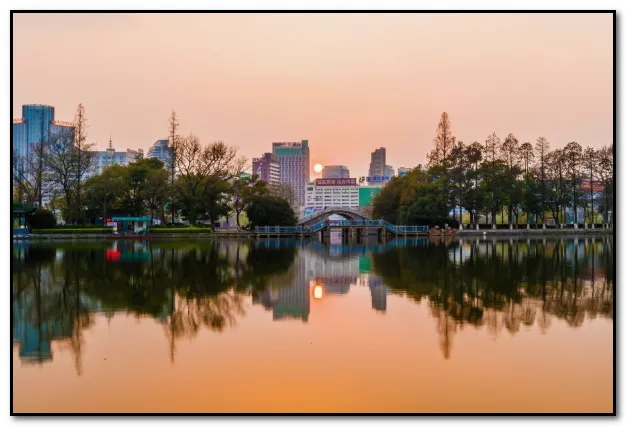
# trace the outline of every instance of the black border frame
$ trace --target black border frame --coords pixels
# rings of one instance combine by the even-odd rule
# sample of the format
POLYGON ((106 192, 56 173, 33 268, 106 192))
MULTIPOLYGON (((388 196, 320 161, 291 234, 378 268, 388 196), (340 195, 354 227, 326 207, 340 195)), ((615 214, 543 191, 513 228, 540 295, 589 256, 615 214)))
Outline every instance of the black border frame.
MULTIPOLYGON (((405 14, 409 13, 430 14, 597 14, 613 14, 613 128, 614 170, 614 211, 617 209, 616 186, 617 99, 617 11, 610 9, 580 9, 576 10, 560 9, 490 9, 477 10, 461 9, 449 10, 373 9, 369 10, 349 9, 286 9, 282 10, 268 9, 247 9, 201 10, 195 9, 185 10, 99 9, 89 10, 69 9, 65 10, 27 9, 10 10, 10 66, 10 114, 13 119, 13 14, 58 14, 76 13, 91 14, 95 13, 152 14, 257 14, 262 13, 283 14, 287 13, 296 14, 344 13, 359 14, 405 14)), ((616 212, 614 212, 613 237, 614 247, 613 255, 614 259, 613 338, 613 411, 609 413, 554 413, 522 412, 466 413, 462 412, 452 413, 331 413, 292 413, 288 412, 282 413, 145 413, 30 413, 14 412, 13 407, 13 344, 11 336, 10 355, 10 416, 38 417, 45 416, 62 416, 81 417, 104 416, 126 416, 130 417, 141 416, 238 416, 242 417, 259 416, 280 416, 284 417, 305 416, 406 416, 476 416, 526 416, 535 417, 540 416, 553 417, 557 416, 598 417, 617 416, 617 390, 617 342, 616 325, 618 318, 616 310, 617 291, 616 280, 616 235, 617 231, 616 212)), ((13 153, 11 149, 10 160, 10 171, 13 163, 13 153)), ((10 316, 10 324, 13 328, 13 313, 11 309, 10 316)), ((11 125, 10 136, 12 146, 13 136, 13 128, 11 125)), ((11 281, 13 276, 13 262, 10 266, 11 281)), ((13 244, 11 239, 10 253, 12 253, 13 244)), ((10 205, 14 201, 10 193, 10 205)), ((9 302, 13 297, 9 288, 10 295, 9 302)), ((12 175, 8 179, 12 183, 12 175)), ((11 231, 13 225, 11 216, 11 231)))

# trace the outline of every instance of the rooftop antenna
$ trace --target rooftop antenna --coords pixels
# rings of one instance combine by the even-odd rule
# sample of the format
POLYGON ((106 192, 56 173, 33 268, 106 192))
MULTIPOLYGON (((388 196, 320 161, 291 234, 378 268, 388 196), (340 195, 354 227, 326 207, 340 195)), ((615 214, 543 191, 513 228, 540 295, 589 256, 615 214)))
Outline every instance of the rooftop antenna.
POLYGON ((109 145, 109 149, 112 149, 113 148, 112 145, 111 132, 110 134, 109 145))

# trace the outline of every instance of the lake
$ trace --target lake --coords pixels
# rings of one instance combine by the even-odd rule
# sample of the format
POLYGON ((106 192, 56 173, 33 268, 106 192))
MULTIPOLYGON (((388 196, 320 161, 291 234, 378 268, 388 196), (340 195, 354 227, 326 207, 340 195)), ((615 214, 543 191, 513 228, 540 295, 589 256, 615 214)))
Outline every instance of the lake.
POLYGON ((412 239, 344 245, 332 237, 329 245, 314 241, 261 240, 50 242, 13 242, 12 260, 13 412, 51 412, 613 412, 614 247, 612 237, 442 240, 412 239))

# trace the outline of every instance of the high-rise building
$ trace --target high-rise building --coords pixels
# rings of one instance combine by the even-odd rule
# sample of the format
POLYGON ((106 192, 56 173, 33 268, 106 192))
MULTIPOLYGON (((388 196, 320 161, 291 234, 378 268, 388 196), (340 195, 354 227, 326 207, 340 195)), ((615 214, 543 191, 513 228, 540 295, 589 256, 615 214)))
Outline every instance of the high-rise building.
POLYGON ((369 170, 369 177, 371 178, 375 176, 385 176, 386 168, 386 149, 383 147, 380 148, 371 153, 371 160, 369 170))
POLYGON ((394 175, 394 168, 390 165, 386 165, 385 169, 385 173, 384 176, 389 177, 393 177, 394 175))
POLYGON ((13 132, 12 143, 14 152, 17 154, 18 159, 13 159, 17 162, 19 158, 25 159, 31 151, 35 149, 36 145, 42 142, 46 143, 50 141, 52 137, 61 135, 72 140, 74 139, 74 123, 70 122, 63 122, 55 120, 54 106, 32 104, 22 106, 22 118, 13 120, 12 128, 13 132))
POLYGON ((322 209, 330 207, 344 207, 357 208, 359 205, 359 187, 355 178, 321 178, 314 181, 316 182, 308 183, 306 193, 305 208, 311 208, 322 209))
POLYGON ((146 158, 156 158, 162 161, 166 168, 169 163, 171 154, 171 149, 169 145, 169 140, 157 140, 150 148, 147 153, 146 158))
POLYGON ((252 173, 256 175, 270 186, 277 185, 280 181, 280 167, 278 159, 273 153, 266 153, 258 158, 253 158, 252 165, 252 173))
POLYGON ((305 202, 305 190, 310 178, 310 158, 308 140, 303 140, 299 142, 273 142, 273 154, 277 157, 280 168, 280 182, 290 184, 294 190, 299 206, 304 206, 305 202))
POLYGON ((322 178, 350 178, 349 170, 346 166, 342 165, 329 165, 324 167, 322 171, 322 178))
POLYGON ((412 168, 403 167, 399 167, 397 172, 399 177, 401 177, 405 175, 410 172, 412 168))
POLYGON ((86 174, 85 178, 102 173, 105 168, 116 164, 122 166, 126 166, 131 163, 144 158, 144 154, 142 149, 134 150, 128 149, 124 152, 114 150, 111 139, 109 142, 109 147, 103 151, 95 151, 91 170, 86 174))

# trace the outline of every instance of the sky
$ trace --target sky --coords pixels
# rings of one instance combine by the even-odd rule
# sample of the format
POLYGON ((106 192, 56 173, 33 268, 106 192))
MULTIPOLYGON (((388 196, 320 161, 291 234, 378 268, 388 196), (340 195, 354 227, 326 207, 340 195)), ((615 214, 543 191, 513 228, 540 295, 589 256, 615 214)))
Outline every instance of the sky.
POLYGON ((353 177, 367 175, 371 151, 385 146, 388 164, 396 168, 425 164, 441 113, 447 111, 455 137, 466 142, 483 141, 493 131, 503 139, 511 132, 523 143, 544 135, 555 149, 575 140, 584 146, 598 147, 612 143, 613 117, 613 33, 612 14, 146 14, 13 14, 13 118, 21 117, 21 104, 53 104, 57 120, 72 120, 78 102, 84 104, 88 121, 88 139, 103 150, 111 137, 116 150, 148 148, 158 139, 166 139, 170 112, 177 111, 181 134, 196 133, 204 143, 222 140, 250 159, 271 150, 272 141, 309 140, 312 175, 314 164, 345 164, 353 177))

